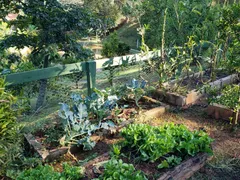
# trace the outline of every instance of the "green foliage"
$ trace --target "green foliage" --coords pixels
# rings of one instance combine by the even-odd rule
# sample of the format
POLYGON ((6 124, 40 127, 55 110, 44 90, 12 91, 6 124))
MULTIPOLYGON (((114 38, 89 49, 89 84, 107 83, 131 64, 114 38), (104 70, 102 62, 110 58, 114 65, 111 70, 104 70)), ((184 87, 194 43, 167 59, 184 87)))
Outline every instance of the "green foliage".
POLYGON ((82 167, 72 166, 66 163, 63 163, 63 172, 60 174, 65 177, 66 177, 67 180, 78 180, 82 178, 83 176, 83 169, 82 167))
POLYGON ((114 33, 110 34, 110 35, 107 39, 103 44, 102 54, 103 56, 111 58, 111 57, 124 55, 128 53, 130 49, 130 47, 126 44, 120 41, 119 37, 118 36, 116 30, 114 33))
POLYGON ((83 177, 83 169, 80 167, 72 166, 66 163, 64 163, 63 166, 63 172, 61 173, 54 171, 53 167, 52 167, 48 165, 43 166, 39 166, 33 169, 29 169, 22 172, 17 178, 17 180, 32 180, 36 179, 43 180, 49 179, 50 180, 54 180, 58 179, 65 180, 77 180, 83 177))
POLYGON ((110 153, 111 157, 113 157, 117 159, 118 159, 121 153, 121 146, 119 145, 114 144, 112 147, 112 151, 110 153))
POLYGON ((173 167, 180 164, 182 160, 182 159, 181 157, 177 157, 173 155, 171 156, 166 158, 166 160, 163 160, 158 166, 159 169, 173 167))
POLYGON ((95 13, 100 20, 101 20, 101 24, 103 32, 98 32, 101 34, 106 34, 107 30, 115 25, 115 23, 121 12, 118 6, 115 2, 116 1, 108 0, 84 0, 84 7, 95 13))
POLYGON ((92 134, 99 130, 104 129, 108 129, 115 126, 112 121, 101 122, 105 116, 115 104, 116 99, 115 96, 111 97, 111 96, 107 97, 109 100, 105 100, 104 94, 100 91, 94 90, 99 93, 92 94, 91 97, 84 98, 79 95, 72 95, 72 99, 73 101, 71 105, 66 104, 61 102, 61 109, 59 112, 59 116, 63 119, 63 123, 64 129, 66 134, 64 136, 61 140, 61 145, 82 145, 84 150, 90 150, 94 147, 96 143, 90 139, 92 134), (94 119, 95 112, 97 116, 96 119, 98 123, 92 123, 89 117, 91 114, 94 119))
POLYGON ((141 24, 148 24, 150 27, 146 34, 147 44, 152 48, 157 48, 161 47, 162 33, 164 23, 163 22, 164 10, 168 9, 166 21, 166 30, 165 39, 166 47, 170 47, 174 45, 180 46, 187 41, 187 37, 195 34, 201 39, 210 40, 215 37, 216 26, 213 22, 215 21, 215 17, 211 12, 215 7, 211 7, 211 1, 209 0, 200 1, 174 0, 163 1, 161 0, 152 0, 148 1, 142 1, 142 8, 143 14, 140 19, 141 24))
POLYGON ((240 25, 239 21, 240 13, 240 5, 239 3, 235 3, 231 5, 224 7, 222 11, 222 15, 220 20, 218 26, 220 33, 221 34, 220 39, 223 43, 224 49, 224 51, 228 51, 223 55, 225 55, 227 59, 227 63, 226 63, 229 69, 234 70, 238 72, 240 72, 240 37, 239 39, 240 25))
POLYGON ((132 164, 129 164, 125 163, 121 160, 112 159, 105 164, 105 168, 104 173, 97 179, 102 180, 118 180, 122 179, 131 180, 145 180, 147 179, 143 174, 142 172, 138 171, 137 172, 132 164))
POLYGON ((205 133, 201 131, 196 131, 192 132, 187 129, 184 125, 167 124, 163 126, 155 127, 143 124, 138 124, 136 125, 131 125, 126 128, 122 129, 121 135, 126 139, 123 143, 125 147, 130 147, 131 151, 135 151, 140 156, 141 160, 145 161, 149 160, 154 162, 160 158, 170 153, 174 153, 180 157, 193 156, 200 152, 206 152, 211 153, 210 143, 212 142, 212 139, 205 133))
MULTIPOLYGON (((30 0, 26 1, 20 1, 15 7, 19 13, 17 19, 13 21, 6 21, 9 26, 14 26, 16 30, 5 36, 5 38, 0 41, 0 52, 3 52, 11 47, 16 47, 17 50, 26 47, 31 47, 32 50, 29 58, 35 67, 41 68, 45 68, 49 66, 53 63, 65 63, 76 62, 84 60, 86 61, 91 57, 92 53, 84 49, 77 39, 88 36, 91 30, 96 30, 99 28, 99 24, 95 16, 93 16, 91 12, 79 6, 66 4, 68 5, 61 4, 58 0, 51 0, 41 1, 30 0), (58 52, 63 51, 66 53, 61 57, 58 52)), ((47 80, 40 80, 39 93, 36 110, 43 104, 44 99, 47 86, 47 80)), ((6 11, 11 12, 11 7, 6 5, 6 11)))
POLYGON ((5 85, 4 79, 0 78, 0 164, 1 168, 0 170, 0 174, 5 170, 5 166, 9 163, 8 162, 12 160, 8 155, 11 154, 11 147, 19 140, 15 139, 17 138, 17 130, 16 119, 17 113, 13 108, 12 106, 16 99, 11 93, 6 91, 5 88, 6 83, 5 85))
POLYGON ((238 85, 227 85, 222 91, 220 95, 220 97, 217 91, 212 90, 211 96, 210 97, 211 99, 210 103, 215 103, 223 105, 229 108, 235 110, 233 111, 238 111, 240 108, 240 86, 238 85))

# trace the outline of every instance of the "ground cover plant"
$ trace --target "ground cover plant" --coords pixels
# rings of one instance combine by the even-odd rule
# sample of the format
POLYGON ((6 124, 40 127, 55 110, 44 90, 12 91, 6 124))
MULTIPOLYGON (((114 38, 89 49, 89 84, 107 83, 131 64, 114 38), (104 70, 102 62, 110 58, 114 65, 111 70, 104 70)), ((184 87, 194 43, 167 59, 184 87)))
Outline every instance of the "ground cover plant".
POLYGON ((149 161, 154 162, 162 158, 160 168, 165 167, 169 167, 173 164, 178 164, 181 160, 185 159, 190 156, 195 156, 197 153, 202 152, 212 153, 211 146, 212 139, 208 135, 202 131, 197 131, 191 132, 183 125, 165 124, 167 125, 157 127, 153 127, 145 124, 133 124, 135 125, 130 125, 122 130, 121 134, 124 138, 123 147, 125 147, 134 154, 135 158, 139 158, 143 161, 149 161), (171 154, 174 155, 176 156, 171 156, 171 154))
POLYGON ((98 178, 94 180, 103 180, 107 179, 112 180, 126 179, 131 180, 145 180, 147 179, 142 172, 136 170, 132 164, 128 164, 123 162, 121 159, 119 160, 112 158, 114 159, 109 160, 104 166, 105 166, 104 169, 105 167, 103 174, 98 178))
POLYGON ((29 169, 24 171, 18 175, 17 180, 28 180, 39 179, 43 180, 47 179, 56 180, 54 179, 69 180, 78 180, 82 178, 83 176, 83 171, 82 167, 72 166, 66 163, 64 163, 63 166, 63 170, 61 173, 54 170, 52 166, 47 165, 43 166, 42 165, 37 167, 33 169, 29 169))

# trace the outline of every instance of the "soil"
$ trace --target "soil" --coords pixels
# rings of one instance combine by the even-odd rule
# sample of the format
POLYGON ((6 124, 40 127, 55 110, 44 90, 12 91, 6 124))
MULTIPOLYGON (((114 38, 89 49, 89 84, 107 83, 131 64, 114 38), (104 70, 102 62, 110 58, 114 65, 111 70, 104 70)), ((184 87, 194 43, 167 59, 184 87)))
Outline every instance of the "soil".
MULTIPOLYGON (((190 107, 171 107, 170 111, 159 118, 150 121, 138 122, 136 123, 146 123, 153 126, 157 126, 172 122, 176 124, 183 124, 191 130, 205 130, 214 140, 212 146, 214 154, 211 160, 208 161, 207 165, 198 172, 191 178, 192 180, 201 179, 215 179, 220 180, 225 179, 234 180, 239 179, 240 175, 240 130, 236 126, 234 127, 225 121, 212 119, 207 116, 206 109, 207 105, 205 101, 203 100, 190 107)), ((100 162, 104 162, 110 158, 108 154, 111 149, 111 145, 120 141, 122 139, 117 135, 104 138, 100 143, 99 141, 92 151, 85 152, 80 150, 72 155, 67 154, 50 164, 56 169, 60 171, 62 162, 67 162, 75 165, 79 165, 79 161, 82 162, 86 159, 86 162, 80 165, 85 166, 86 171, 86 175, 85 179, 90 179, 98 177, 103 171, 103 169, 94 167, 100 162), (90 160, 89 159, 92 155, 96 155, 98 159, 90 160)), ((160 171, 156 170, 157 163, 152 163, 148 162, 144 163, 139 163, 133 159, 123 158, 124 161, 133 163, 136 169, 141 170, 148 175, 149 179, 156 179, 159 175, 160 171)))
MULTIPOLYGON (((186 78, 182 81, 179 82, 179 86, 176 91, 176 88, 172 88, 168 90, 171 92, 176 92, 182 95, 186 95, 188 92, 189 91, 200 88, 205 84, 209 82, 210 82, 211 72, 206 70, 202 77, 201 76, 197 77, 186 78), (172 90, 174 91, 171 91, 172 90)), ((225 77, 229 75, 229 73, 221 71, 217 71, 216 74, 216 80, 218 80, 225 77)))

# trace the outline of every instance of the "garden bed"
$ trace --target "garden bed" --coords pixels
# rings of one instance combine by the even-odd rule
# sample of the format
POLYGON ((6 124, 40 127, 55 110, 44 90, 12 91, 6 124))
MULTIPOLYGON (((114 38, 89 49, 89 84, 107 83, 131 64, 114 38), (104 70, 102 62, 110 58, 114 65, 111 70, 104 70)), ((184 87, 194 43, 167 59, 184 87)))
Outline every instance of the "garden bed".
MULTIPOLYGON (((195 156, 187 159, 177 166, 176 167, 160 171, 158 171, 156 167, 156 163, 143 163, 136 165, 135 166, 136 170, 140 170, 144 172, 147 176, 148 179, 166 180, 167 179, 188 179, 195 173, 201 169, 206 163, 210 156, 206 153, 200 153, 195 156), (159 176, 154 178, 151 176, 154 174, 159 174, 159 176)), ((103 166, 107 161, 111 159, 109 153, 104 153, 104 154, 90 161, 84 165, 84 168, 87 169, 86 174, 87 178, 85 179, 90 179, 95 178, 102 174, 104 170, 103 166)), ((123 160, 124 162, 129 163, 129 161, 125 160, 123 160)))
MULTIPOLYGON (((232 110, 233 109, 228 108, 225 106, 219 104, 213 103, 213 104, 208 106, 207 111, 208 115, 216 119, 221 119, 225 120, 230 121, 230 118, 233 118, 233 121, 235 121, 236 114, 237 113, 232 110)), ((240 121, 240 116, 239 114, 237 120, 240 121)))
MULTIPOLYGON (((188 91, 186 92, 181 94, 177 92, 171 92, 171 88, 176 84, 176 80, 163 84, 170 90, 164 91, 160 90, 156 90, 155 95, 156 96, 164 101, 174 105, 180 106, 184 106, 188 105, 193 104, 202 97, 205 93, 205 89, 203 88, 199 88, 204 86, 203 82, 200 82, 201 73, 196 73, 192 75, 191 74, 190 79, 184 78, 183 81, 183 85, 186 85, 190 80, 190 85, 189 89, 183 89, 188 91), (195 86, 192 84, 196 82, 195 86), (195 87, 198 86, 200 87, 195 87)), ((224 87, 226 85, 231 84, 235 82, 239 79, 239 75, 237 74, 234 74, 223 77, 219 75, 217 80, 213 82, 208 83, 210 87, 214 87, 219 89, 224 87)), ((207 79, 208 75, 204 78, 207 79)))
MULTIPOLYGON (((33 150, 33 153, 37 153, 40 158, 44 161, 52 161, 67 153, 69 151, 72 153, 77 153, 75 152, 83 151, 81 146, 79 147, 75 146, 67 147, 61 147, 60 144, 55 144, 55 146, 52 146, 47 143, 43 142, 46 138, 42 131, 39 131, 34 134, 25 134, 24 136, 31 150, 33 150)), ((96 132, 96 134, 92 135, 90 139, 95 142, 97 143, 102 140, 106 137, 112 136, 118 134, 122 128, 123 128, 130 124, 134 123, 134 119, 129 119, 119 123, 118 126, 112 127, 107 130, 103 130, 102 132, 96 132)), ((157 118, 164 114, 169 107, 170 106, 164 105, 162 105, 162 106, 150 109, 151 110, 143 110, 143 111, 139 113, 138 118, 142 120, 148 120, 152 118, 157 118)), ((121 115, 122 117, 123 115, 125 119, 128 115, 128 119, 129 117, 129 114, 133 112, 133 109, 129 108, 131 109, 125 109, 121 115)))
POLYGON ((120 136, 121 138, 119 142, 112 147, 112 151, 109 153, 105 153, 90 161, 84 165, 86 172, 85 174, 89 180, 95 178, 105 179, 114 175, 115 179, 122 177, 126 179, 130 179, 130 176, 136 177, 136 175, 144 177, 139 179, 147 179, 151 180, 155 179, 159 180, 168 179, 186 179, 191 177, 197 171, 204 166, 209 156, 212 152, 211 144, 212 140, 204 131, 194 131, 192 132, 182 125, 167 124, 163 126, 156 127, 142 124, 133 124, 135 125, 130 125, 122 130, 120 136))

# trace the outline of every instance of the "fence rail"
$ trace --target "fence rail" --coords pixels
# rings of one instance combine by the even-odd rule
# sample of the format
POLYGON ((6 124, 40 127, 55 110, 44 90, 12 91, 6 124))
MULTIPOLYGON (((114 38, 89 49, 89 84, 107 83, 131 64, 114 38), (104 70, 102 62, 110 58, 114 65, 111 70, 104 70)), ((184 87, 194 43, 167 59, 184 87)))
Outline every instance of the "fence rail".
POLYGON ((90 61, 77 63, 62 65, 58 65, 51 67, 23 72, 6 75, 6 81, 9 85, 13 85, 40 80, 43 79, 48 79, 54 77, 70 74, 81 72, 85 72, 87 77, 87 82, 88 94, 91 94, 93 88, 95 87, 96 83, 96 72, 97 70, 105 68, 105 66, 107 62, 108 66, 114 67, 119 66, 123 64, 133 64, 141 61, 145 61, 149 59, 150 58, 155 58, 160 56, 160 51, 152 51, 147 54, 143 55, 139 53, 139 54, 130 55, 118 57, 109 58, 105 59, 97 60, 90 61))

